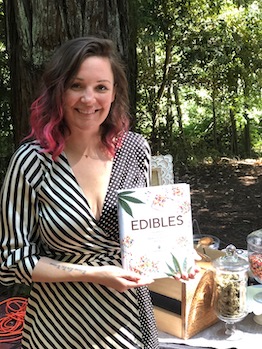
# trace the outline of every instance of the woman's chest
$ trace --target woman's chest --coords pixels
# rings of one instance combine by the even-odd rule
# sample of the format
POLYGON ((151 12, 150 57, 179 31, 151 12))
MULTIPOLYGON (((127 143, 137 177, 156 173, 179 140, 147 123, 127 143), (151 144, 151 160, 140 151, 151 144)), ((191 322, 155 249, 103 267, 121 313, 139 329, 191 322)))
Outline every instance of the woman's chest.
POLYGON ((72 170, 75 176, 77 182, 82 191, 84 196, 86 199, 95 218, 99 219, 101 215, 103 206, 109 186, 111 175, 113 163, 112 161, 102 161, 90 159, 91 160, 81 163, 79 163, 72 167, 72 170))

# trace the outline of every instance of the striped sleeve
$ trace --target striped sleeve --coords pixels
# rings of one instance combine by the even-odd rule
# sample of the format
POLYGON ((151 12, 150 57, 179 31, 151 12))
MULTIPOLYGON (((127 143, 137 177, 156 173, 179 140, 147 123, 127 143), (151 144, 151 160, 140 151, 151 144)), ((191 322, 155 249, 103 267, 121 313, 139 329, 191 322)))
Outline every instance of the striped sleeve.
POLYGON ((3 285, 8 286, 17 283, 31 284, 31 275, 34 267, 39 259, 39 251, 36 243, 37 239, 37 194, 33 184, 41 174, 41 168, 36 151, 28 146, 21 146, 12 158, 2 187, 0 199, 0 238, 1 242, 0 261, 0 281, 3 285))

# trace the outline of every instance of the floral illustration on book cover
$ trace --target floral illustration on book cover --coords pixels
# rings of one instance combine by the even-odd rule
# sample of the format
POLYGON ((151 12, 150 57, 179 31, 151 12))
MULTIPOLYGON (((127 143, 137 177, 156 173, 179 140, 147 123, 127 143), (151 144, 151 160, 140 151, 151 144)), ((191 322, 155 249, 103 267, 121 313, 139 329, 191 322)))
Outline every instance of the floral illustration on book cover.
POLYGON ((187 272, 189 273, 194 264, 193 253, 193 241, 190 190, 189 185, 184 183, 175 184, 132 189, 128 190, 122 190, 118 192, 118 211, 120 234, 120 239, 122 262, 124 268, 148 276, 155 278, 173 276, 178 273, 187 272))

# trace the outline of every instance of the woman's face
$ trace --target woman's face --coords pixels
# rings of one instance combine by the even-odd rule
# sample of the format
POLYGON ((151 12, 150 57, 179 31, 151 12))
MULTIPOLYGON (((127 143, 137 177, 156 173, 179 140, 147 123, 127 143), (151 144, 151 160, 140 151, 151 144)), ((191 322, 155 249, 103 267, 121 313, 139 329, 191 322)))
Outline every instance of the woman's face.
POLYGON ((98 130, 100 126, 104 121, 108 115, 111 105, 114 100, 115 96, 114 78, 109 59, 104 57, 92 56, 83 61, 74 79, 67 90, 65 91, 64 100, 64 114, 65 120, 71 132, 75 130, 98 130))

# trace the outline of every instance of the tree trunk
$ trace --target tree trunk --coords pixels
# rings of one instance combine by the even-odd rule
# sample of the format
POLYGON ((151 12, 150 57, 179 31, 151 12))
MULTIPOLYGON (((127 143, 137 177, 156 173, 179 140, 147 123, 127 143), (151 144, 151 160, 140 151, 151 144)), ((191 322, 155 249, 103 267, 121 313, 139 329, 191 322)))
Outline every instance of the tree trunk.
POLYGON ((174 124, 173 105, 174 104, 173 97, 173 88, 172 84, 169 84, 167 90, 167 103, 166 108, 167 106, 166 117, 166 132, 164 133, 166 140, 165 148, 167 153, 172 153, 174 145, 173 128, 174 124))
POLYGON ((213 86, 212 95, 212 110, 213 128, 213 136, 214 148, 218 151, 219 151, 218 147, 217 136, 217 124, 216 107, 216 91, 214 87, 213 86))
POLYGON ((231 124, 231 129, 232 133, 231 138, 231 146, 232 154, 234 155, 238 155, 238 148, 237 135, 236 122, 233 109, 232 106, 229 111, 231 124))
POLYGON ((187 156, 186 144, 185 140, 183 122, 183 117, 182 112, 180 99, 179 94, 179 90, 178 86, 174 85, 173 88, 174 95, 175 99, 175 103, 177 112, 177 119, 179 130, 179 151, 181 155, 181 159, 186 160, 187 156))
POLYGON ((244 146, 245 156, 247 157, 251 157, 251 147, 250 130, 250 119, 246 111, 244 114, 244 117, 246 121, 244 129, 244 146))
POLYGON ((167 81, 169 69, 171 58, 172 40, 168 39, 166 42, 165 49, 165 59, 164 64, 162 68, 162 80, 160 86, 157 91, 155 95, 155 99, 154 103, 151 102, 154 107, 152 111, 152 121, 153 121, 152 125, 151 142, 152 151, 155 155, 160 149, 161 151, 161 141, 159 136, 160 128, 160 110, 161 110, 160 106, 162 97, 167 84, 167 81))
MULTIPOLYGON (((104 32, 115 42, 127 66, 132 68, 127 72, 131 88, 130 96, 135 96, 136 67, 135 46, 135 26, 129 27, 129 11, 133 4, 133 0, 18 0, 4 0, 7 32, 7 46, 10 58, 11 82, 12 95, 11 101, 15 140, 16 146, 28 132, 28 124, 29 108, 36 95, 43 66, 52 54, 54 49, 62 43, 72 38, 104 32)), ((135 99, 131 98, 131 103, 135 103, 135 99)))
POLYGON ((250 125, 250 119, 247 111, 248 111, 249 106, 248 104, 250 99, 249 96, 249 90, 248 83, 244 78, 244 95, 245 99, 244 106, 244 116, 246 123, 245 122, 244 133, 244 148, 245 156, 247 157, 251 157, 251 151, 252 147, 251 144, 250 125))

